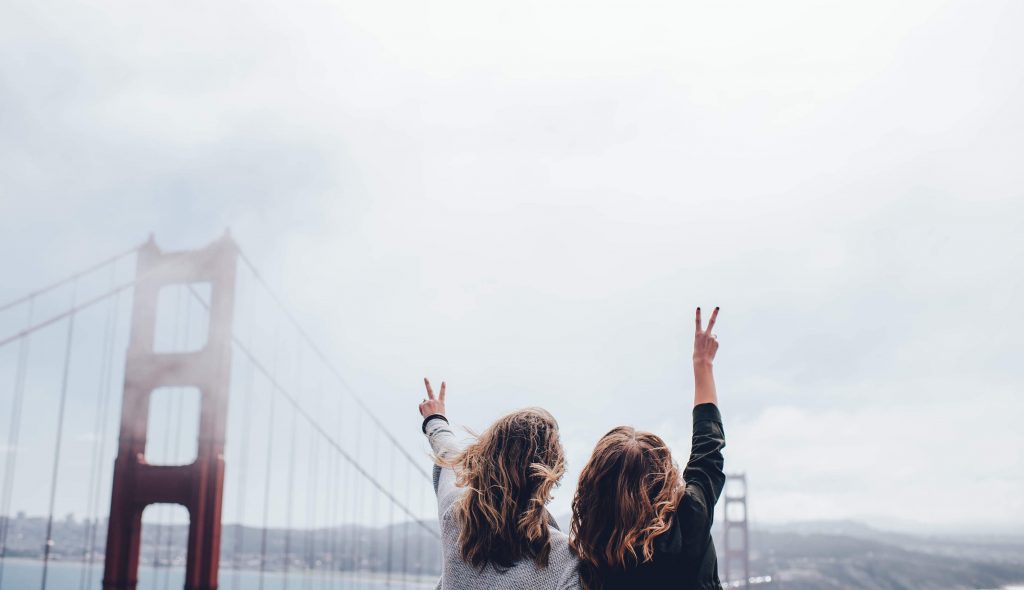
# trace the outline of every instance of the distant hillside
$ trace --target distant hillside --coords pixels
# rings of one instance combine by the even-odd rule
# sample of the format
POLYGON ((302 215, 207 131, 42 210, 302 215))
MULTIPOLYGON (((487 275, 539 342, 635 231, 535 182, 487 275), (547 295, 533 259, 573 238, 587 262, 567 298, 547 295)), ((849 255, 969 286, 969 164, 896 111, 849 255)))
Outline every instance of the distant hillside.
POLYGON ((753 529, 751 536, 751 575, 773 575, 788 589, 826 590, 851 588, 888 590, 905 589, 909 590, 998 588, 1007 584, 1024 581, 1024 536, 921 536, 883 531, 852 521, 797 523, 753 529))
MULTIPOLYGON (((1024 536, 959 536, 915 535, 883 531, 857 523, 839 521, 801 523, 755 528, 751 533, 751 576, 772 576, 777 582, 774 587, 790 590, 976 590, 1024 582, 1024 536)), ((225 524, 222 536, 222 568, 252 569, 263 566, 271 570, 310 568, 317 571, 404 572, 430 577, 439 573, 440 551, 435 535, 436 521, 420 523, 409 522, 381 528, 350 526, 306 530, 262 529, 225 524)), ((186 527, 182 525, 162 526, 145 524, 141 562, 174 567, 183 564, 186 527)), ((45 528, 45 519, 12 518, 7 556, 41 558, 45 528)), ((89 526, 69 519, 55 524, 52 559, 70 561, 83 559, 89 526)), ((100 544, 94 559, 101 560, 106 523, 100 523, 97 538, 100 544)), ((570 519, 562 517, 559 524, 566 528, 570 519)), ((715 538, 722 555, 722 540, 715 538)))
MULTIPOLYGON (((1024 580, 1024 546, 1019 547, 1015 559, 1010 559, 998 549, 992 553, 1001 555, 993 559, 948 555, 905 548, 889 543, 849 536, 755 531, 751 540, 753 549, 751 568, 755 574, 769 574, 783 581, 785 588, 792 590, 866 589, 949 590, 957 589, 998 588, 1007 584, 1024 580)), ((972 546, 963 553, 976 553, 980 547, 972 546)))

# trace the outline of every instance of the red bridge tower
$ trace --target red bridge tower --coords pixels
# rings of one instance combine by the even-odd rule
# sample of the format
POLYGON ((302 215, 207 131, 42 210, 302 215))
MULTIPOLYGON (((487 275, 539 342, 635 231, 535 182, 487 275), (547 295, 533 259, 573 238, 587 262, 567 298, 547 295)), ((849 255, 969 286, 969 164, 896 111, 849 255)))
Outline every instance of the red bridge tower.
POLYGON ((115 463, 103 582, 104 590, 136 590, 143 510, 153 503, 174 503, 186 507, 190 516, 185 583, 185 590, 217 590, 224 474, 224 447, 231 364, 234 293, 238 251, 232 239, 228 235, 201 250, 163 253, 151 240, 139 250, 130 339, 127 354, 118 456, 115 463), (148 465, 145 455, 151 392, 160 387, 195 387, 200 391, 201 407, 196 460, 189 465, 148 465), (208 340, 199 351, 158 353, 154 349, 159 289, 169 285, 186 285, 208 282, 210 288, 208 340))

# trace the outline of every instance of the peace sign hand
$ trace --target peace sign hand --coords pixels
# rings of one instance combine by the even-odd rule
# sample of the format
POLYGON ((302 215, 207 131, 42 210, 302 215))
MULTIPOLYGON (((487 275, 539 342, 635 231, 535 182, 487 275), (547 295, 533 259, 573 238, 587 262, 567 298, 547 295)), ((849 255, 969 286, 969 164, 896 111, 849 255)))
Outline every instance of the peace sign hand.
POLYGON ((428 379, 424 378, 424 382, 428 397, 419 404, 419 411, 421 416, 425 418, 432 415, 445 415, 445 401, 446 383, 442 382, 439 393, 436 397, 428 379))
POLYGON ((715 307, 710 319, 706 330, 702 329, 701 310, 698 306, 696 313, 696 327, 693 356, 693 362, 695 366, 711 366, 715 357, 719 345, 716 334, 711 333, 717 318, 719 307, 715 307))

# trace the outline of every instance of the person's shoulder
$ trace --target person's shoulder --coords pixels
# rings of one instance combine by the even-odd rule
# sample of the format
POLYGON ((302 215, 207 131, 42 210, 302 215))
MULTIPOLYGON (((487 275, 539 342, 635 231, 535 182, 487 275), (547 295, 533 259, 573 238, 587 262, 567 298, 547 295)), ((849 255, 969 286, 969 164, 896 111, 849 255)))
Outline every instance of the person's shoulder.
POLYGON ((440 516, 439 521, 442 534, 446 536, 450 533, 458 536, 461 529, 461 522, 458 516, 458 498, 461 494, 461 490, 453 493, 454 497, 449 500, 440 516))
POLYGON ((707 534, 706 528, 707 520, 707 511, 700 494, 691 494, 688 490, 681 499, 675 511, 670 516, 671 520, 670 529, 655 539, 655 548, 657 552, 673 554, 691 552, 707 534))
POLYGON ((567 535, 560 530, 550 530, 551 551, 549 557, 549 567, 557 577, 556 587, 560 590, 576 590, 580 588, 578 569, 579 561, 575 554, 570 548, 567 535))
POLYGON ((557 550, 560 555, 572 555, 571 549, 569 547, 569 540, 567 535, 561 531, 556 529, 552 529, 549 531, 552 554, 557 550))
POLYGON ((576 555, 570 548, 567 535, 561 531, 553 530, 550 533, 551 550, 549 557, 549 566, 575 571, 579 561, 576 555))

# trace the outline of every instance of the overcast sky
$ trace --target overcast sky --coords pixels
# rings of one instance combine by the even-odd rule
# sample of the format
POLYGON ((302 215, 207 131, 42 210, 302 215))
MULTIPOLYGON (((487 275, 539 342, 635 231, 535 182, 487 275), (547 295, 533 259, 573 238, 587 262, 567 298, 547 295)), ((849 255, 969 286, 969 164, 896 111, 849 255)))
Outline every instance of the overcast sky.
MULTIPOLYGON (((692 383, 689 361, 694 306, 722 306, 716 368, 728 442, 727 469, 749 474, 752 518, 759 521, 855 518, 886 526, 1024 527, 1024 313, 1021 306, 1024 246, 1024 3, 1009 1, 821 2, 350 1, 106 3, 15 0, 0 8, 0 298, 5 301, 145 239, 151 231, 163 248, 201 247, 228 227, 356 388, 411 449, 424 451, 416 409, 422 376, 448 380, 452 421, 478 429, 515 406, 544 405, 560 419, 571 468, 553 509, 565 514, 578 472, 599 436, 620 422, 655 431, 670 440, 680 462, 688 453, 692 383)), ((12 377, 9 357, 0 376, 5 405, 12 377)), ((32 513, 46 508, 26 489, 23 503, 32 513)))

